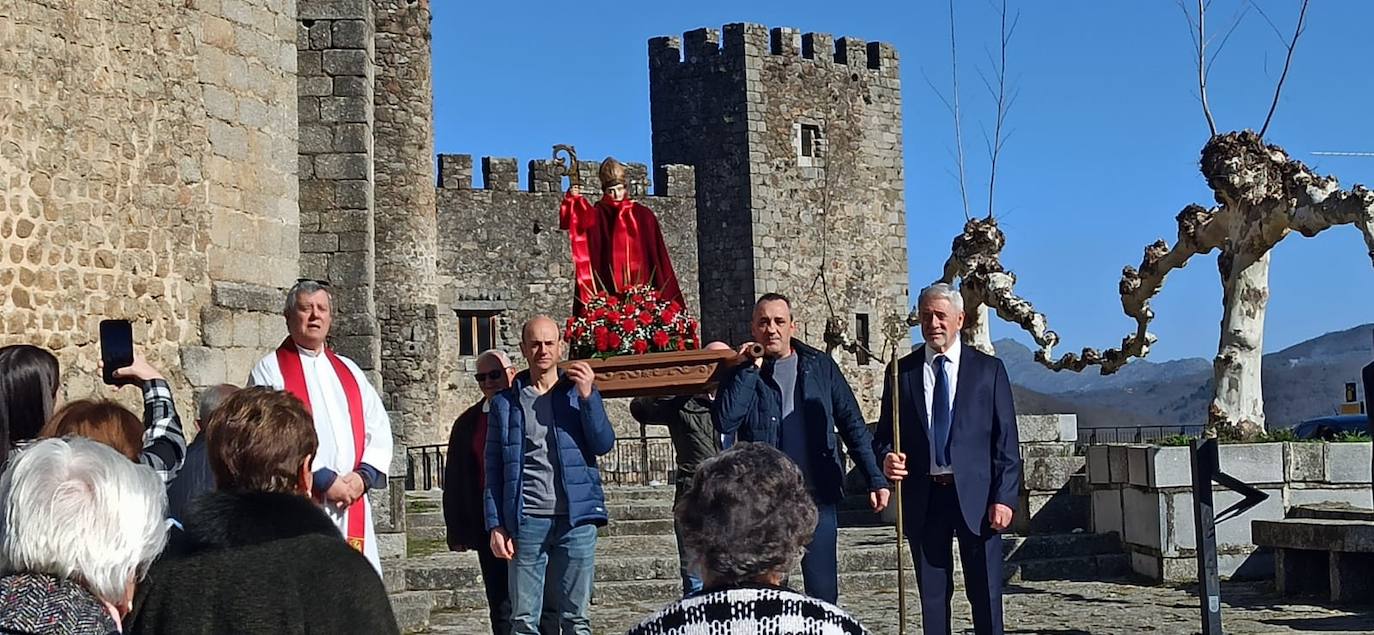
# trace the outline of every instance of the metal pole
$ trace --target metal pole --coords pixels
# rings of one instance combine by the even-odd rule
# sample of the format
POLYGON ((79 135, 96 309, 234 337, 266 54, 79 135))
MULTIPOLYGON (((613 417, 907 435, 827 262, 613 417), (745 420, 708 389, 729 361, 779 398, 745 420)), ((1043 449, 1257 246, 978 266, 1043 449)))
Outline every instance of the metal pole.
POLYGON ((1213 477, 1219 472, 1219 455, 1216 438, 1204 438, 1190 441, 1195 526, 1202 632, 1207 635, 1223 635, 1222 624, 1212 484, 1213 477))

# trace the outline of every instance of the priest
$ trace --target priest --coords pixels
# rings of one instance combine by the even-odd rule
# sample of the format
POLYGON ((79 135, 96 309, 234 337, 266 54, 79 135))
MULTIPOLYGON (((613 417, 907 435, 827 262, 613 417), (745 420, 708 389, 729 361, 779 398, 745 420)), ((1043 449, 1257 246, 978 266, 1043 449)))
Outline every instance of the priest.
POLYGON ((385 488, 393 447, 389 418, 375 389, 353 361, 338 355, 325 345, 332 321, 332 298, 326 281, 300 280, 288 291, 283 311, 289 335, 275 351, 262 359, 251 371, 249 386, 269 386, 296 395, 312 414, 319 446, 311 465, 314 495, 354 549, 364 554, 380 575, 381 570, 367 490, 385 488))
POLYGON ((570 233, 575 282, 574 315, 581 315, 583 306, 598 292, 624 294, 631 286, 651 285, 663 300, 676 302, 681 308, 686 305, 655 215, 649 208, 632 200, 628 195, 625 166, 609 156, 600 166, 599 173, 603 195, 594 205, 582 196, 579 184, 570 187, 560 206, 560 227, 570 233))

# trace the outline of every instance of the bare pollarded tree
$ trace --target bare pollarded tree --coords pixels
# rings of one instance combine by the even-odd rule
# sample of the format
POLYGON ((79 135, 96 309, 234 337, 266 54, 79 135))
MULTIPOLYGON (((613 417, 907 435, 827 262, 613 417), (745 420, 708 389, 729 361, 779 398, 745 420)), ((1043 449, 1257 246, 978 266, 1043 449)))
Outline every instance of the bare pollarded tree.
POLYGON ((1211 136, 1201 152, 1200 169, 1217 203, 1209 208, 1190 203, 1177 216, 1177 236, 1172 246, 1162 239, 1147 246, 1140 266, 1124 268, 1119 288, 1123 311, 1136 322, 1136 330, 1123 338, 1121 347, 1099 351, 1089 348, 1053 359, 1059 335, 1049 329, 1047 318, 1014 292, 1015 276, 1001 265, 1000 252, 1006 241, 994 218, 968 219, 962 234, 955 239, 942 276, 947 282, 958 279, 970 312, 964 338, 977 347, 986 341, 986 326, 975 308, 985 306, 1029 332, 1039 346, 1035 359, 1050 369, 1079 371, 1097 365, 1104 375, 1116 371, 1132 357, 1144 357, 1155 339, 1146 329, 1154 316, 1149 301, 1159 293, 1169 272, 1185 266, 1191 257, 1217 251, 1223 306, 1218 351, 1214 361, 1214 392, 1207 416, 1207 434, 1249 439, 1265 430, 1261 379, 1264 321, 1269 297, 1268 276, 1271 249, 1294 231, 1308 238, 1337 225, 1355 225, 1362 233, 1374 264, 1374 193, 1360 185, 1343 190, 1335 177, 1318 175, 1277 146, 1264 141, 1305 23, 1308 1, 1303 1, 1292 37, 1285 40, 1288 54, 1266 118, 1259 132, 1247 130, 1218 134, 1206 98, 1207 67, 1204 1, 1199 0, 1196 18, 1184 8, 1195 35, 1200 98, 1211 136))

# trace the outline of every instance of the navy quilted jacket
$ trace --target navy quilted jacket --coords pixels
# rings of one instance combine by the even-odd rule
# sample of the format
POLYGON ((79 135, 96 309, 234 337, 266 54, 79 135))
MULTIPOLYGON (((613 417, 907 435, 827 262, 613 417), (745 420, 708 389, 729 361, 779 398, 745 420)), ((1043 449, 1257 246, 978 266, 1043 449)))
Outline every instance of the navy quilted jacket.
MULTIPOLYGON (((604 526, 608 519, 596 457, 610 452, 615 442, 615 433, 605 412, 600 393, 594 390, 590 398, 581 399, 572 383, 560 375, 560 381, 553 387, 557 458, 556 467, 567 497, 569 520, 572 526, 588 523, 604 526)), ((524 413, 519 396, 521 390, 530 384, 528 370, 516 376, 511 388, 493 397, 487 420, 488 429, 485 450, 485 487, 484 500, 487 532, 500 526, 512 535, 517 530, 523 507, 522 483, 524 459, 524 413)))

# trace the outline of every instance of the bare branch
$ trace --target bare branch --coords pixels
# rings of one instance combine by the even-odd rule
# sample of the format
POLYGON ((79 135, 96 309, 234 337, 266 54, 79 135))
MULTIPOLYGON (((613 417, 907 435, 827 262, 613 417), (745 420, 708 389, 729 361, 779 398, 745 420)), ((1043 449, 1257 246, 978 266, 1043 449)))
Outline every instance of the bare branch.
POLYGON ((1263 9, 1263 8, 1256 3, 1250 3, 1266 22, 1280 42, 1284 44, 1287 44, 1287 39, 1277 25, 1263 9))
POLYGON ((1305 18, 1310 0, 1303 0, 1291 41, 1287 44, 1287 53, 1284 66, 1275 90, 1274 96, 1268 113, 1259 134, 1262 140, 1276 110, 1280 97, 1282 88, 1290 67, 1294 52, 1299 38, 1305 30, 1305 18))
POLYGON ((951 110, 953 115, 957 157, 958 179, 964 214, 967 220, 971 218, 969 202, 967 192, 964 153, 962 137, 961 116, 959 105, 959 75, 957 61, 955 6, 954 0, 949 0, 950 31, 951 70, 953 89, 953 106, 951 110))
POLYGON ((1209 105, 1206 90, 1207 69, 1205 51, 1206 47, 1205 20, 1206 5, 1203 0, 1198 0, 1197 39, 1197 51, 1198 57, 1197 64, 1199 84, 1200 99, 1211 137, 1215 137, 1218 133, 1209 105))
POLYGON ((1007 23, 1007 0, 1002 0, 1000 15, 1001 36, 1000 41, 1000 62, 996 67, 998 84, 997 93, 997 111, 993 139, 990 166, 988 193, 988 208, 987 217, 992 219, 994 208, 995 184, 999 154, 1003 144, 1002 131, 1009 104, 1006 98, 1006 58, 1008 46, 1012 32, 1019 21, 1019 13, 1014 17, 1010 29, 1007 23))
POLYGON ((1240 8, 1221 40, 1216 47, 1207 63, 1207 72, 1210 73, 1210 67, 1214 64, 1220 53, 1231 36, 1238 28, 1251 5, 1248 2, 1240 8))

